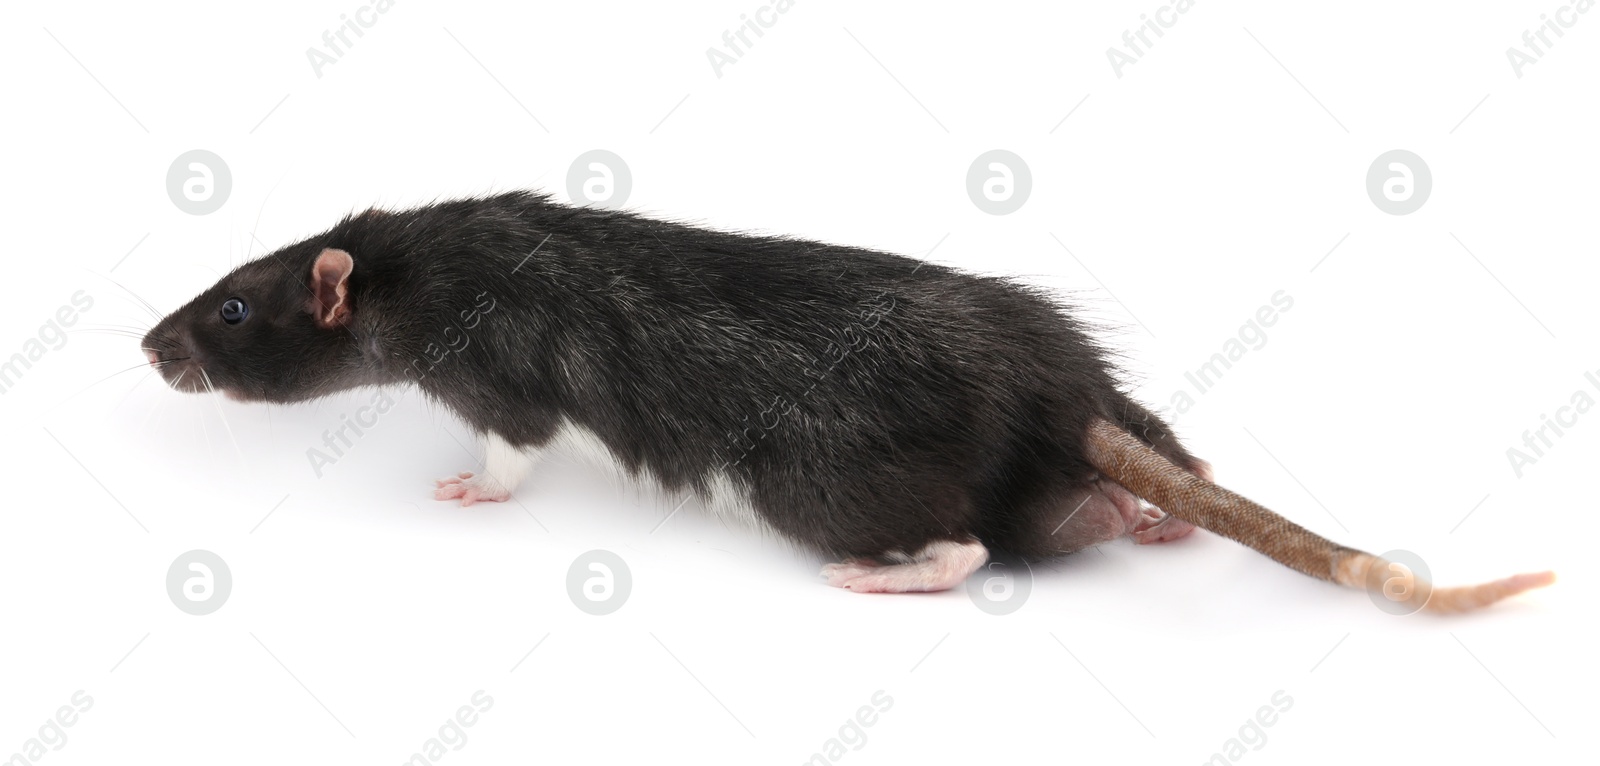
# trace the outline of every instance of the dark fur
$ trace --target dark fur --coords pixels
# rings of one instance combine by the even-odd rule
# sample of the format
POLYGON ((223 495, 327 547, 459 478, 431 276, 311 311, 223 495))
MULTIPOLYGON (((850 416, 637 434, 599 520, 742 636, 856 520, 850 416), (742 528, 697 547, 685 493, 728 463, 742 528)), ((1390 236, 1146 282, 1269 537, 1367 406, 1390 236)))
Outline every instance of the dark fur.
MULTIPOLYGON (((204 364, 214 385, 244 399, 294 402, 361 385, 413 382, 475 427, 524 446, 545 443, 564 419, 592 430, 631 471, 647 470, 670 489, 705 489, 710 472, 721 468, 749 491, 755 510, 777 530, 818 551, 854 556, 915 551, 932 540, 977 538, 994 552, 1043 557, 1072 547, 1072 526, 1051 536, 1096 476, 1082 449, 1087 423, 1099 416, 1120 424, 1182 467, 1196 464, 1160 419, 1121 392, 1106 353, 1066 309, 1035 288, 886 253, 794 239, 722 233, 623 213, 571 207, 531 193, 512 193, 393 212, 369 211, 239 268, 155 327, 145 343, 167 359, 189 354, 204 364), (349 251, 356 264, 350 282, 354 319, 346 328, 321 329, 311 321, 308 277, 319 252, 330 247, 349 251), (234 295, 250 304, 253 314, 240 325, 224 325, 217 309, 234 295), (430 367, 440 349, 464 346, 430 367)), ((169 382, 183 365, 162 368, 169 382)))

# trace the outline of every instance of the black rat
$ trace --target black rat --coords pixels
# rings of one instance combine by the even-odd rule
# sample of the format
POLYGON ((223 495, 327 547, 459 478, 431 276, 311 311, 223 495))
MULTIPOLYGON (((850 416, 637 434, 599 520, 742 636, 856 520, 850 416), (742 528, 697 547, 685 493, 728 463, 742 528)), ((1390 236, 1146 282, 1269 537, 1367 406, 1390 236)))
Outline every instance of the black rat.
MULTIPOLYGON (((797 239, 720 232, 628 213, 570 206, 536 193, 516 192, 347 217, 326 231, 242 265, 155 326, 142 341, 148 357, 172 386, 187 391, 219 390, 240 401, 297 402, 360 386, 411 384, 455 412, 486 439, 486 470, 439 481, 438 500, 505 501, 559 433, 577 433, 601 445, 628 473, 751 511, 770 528, 801 546, 841 559, 822 571, 832 585, 865 592, 933 591, 958 586, 994 553, 1040 559, 1130 534, 1142 544, 1179 538, 1198 526, 1234 539, 1310 576, 1356 587, 1380 588, 1395 564, 1337 544, 1213 483, 1210 465, 1189 453, 1163 420, 1123 392, 1109 354, 1067 307, 1034 287, 882 252, 797 239)), ((1452 590, 1414 587, 1408 599, 1436 611, 1468 610, 1553 581, 1548 571, 1452 590)))

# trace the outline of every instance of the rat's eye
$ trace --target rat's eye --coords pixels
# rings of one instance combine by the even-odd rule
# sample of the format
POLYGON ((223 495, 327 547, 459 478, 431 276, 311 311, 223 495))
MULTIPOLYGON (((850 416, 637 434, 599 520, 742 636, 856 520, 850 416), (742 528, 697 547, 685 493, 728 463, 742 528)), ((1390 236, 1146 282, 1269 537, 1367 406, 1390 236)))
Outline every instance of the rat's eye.
POLYGON ((249 308, 241 299, 235 298, 230 298, 223 303, 221 310, 221 317, 226 323, 231 325, 240 323, 249 315, 249 308))

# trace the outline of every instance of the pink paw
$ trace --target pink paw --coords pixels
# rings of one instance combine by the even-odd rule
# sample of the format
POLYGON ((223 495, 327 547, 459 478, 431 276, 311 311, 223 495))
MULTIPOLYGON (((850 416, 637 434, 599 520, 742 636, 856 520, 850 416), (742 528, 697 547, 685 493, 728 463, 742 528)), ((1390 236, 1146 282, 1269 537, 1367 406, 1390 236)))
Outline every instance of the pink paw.
POLYGON ((820 574, 826 577, 830 586, 845 588, 849 589, 849 583, 882 568, 873 561, 862 559, 850 559, 842 563, 831 563, 824 566, 820 574))
POLYGON ((1132 532, 1136 542, 1140 544, 1149 544, 1176 540, 1186 536, 1193 532, 1195 528, 1192 524, 1153 507, 1143 509, 1141 519, 1132 532))
POLYGON ((930 543, 909 558, 908 563, 882 564, 867 559, 853 558, 840 563, 825 565, 821 571, 830 585, 860 593, 890 593, 943 591, 958 586, 987 560, 987 551, 978 541, 970 540, 965 542, 939 541, 930 543))
POLYGON ((470 506, 479 501, 492 502, 503 502, 510 498, 511 492, 486 475, 475 475, 470 472, 462 472, 456 476, 437 480, 434 494, 435 500, 450 500, 459 499, 462 507, 470 506))

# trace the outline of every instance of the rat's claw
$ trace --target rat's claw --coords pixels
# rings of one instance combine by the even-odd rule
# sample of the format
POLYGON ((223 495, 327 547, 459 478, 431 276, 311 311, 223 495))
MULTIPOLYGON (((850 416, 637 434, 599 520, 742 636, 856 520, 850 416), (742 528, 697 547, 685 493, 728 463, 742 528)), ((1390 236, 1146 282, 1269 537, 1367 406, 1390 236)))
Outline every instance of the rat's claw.
POLYGON ((462 472, 454 477, 448 477, 444 479, 436 480, 436 487, 444 487, 453 484, 458 484, 463 480, 472 478, 475 475, 471 472, 462 472))
POLYGON ((435 500, 452 500, 459 499, 461 507, 466 507, 480 501, 489 502, 501 502, 510 499, 511 492, 487 476, 477 476, 470 472, 461 472, 458 476, 437 480, 434 494, 435 500))

